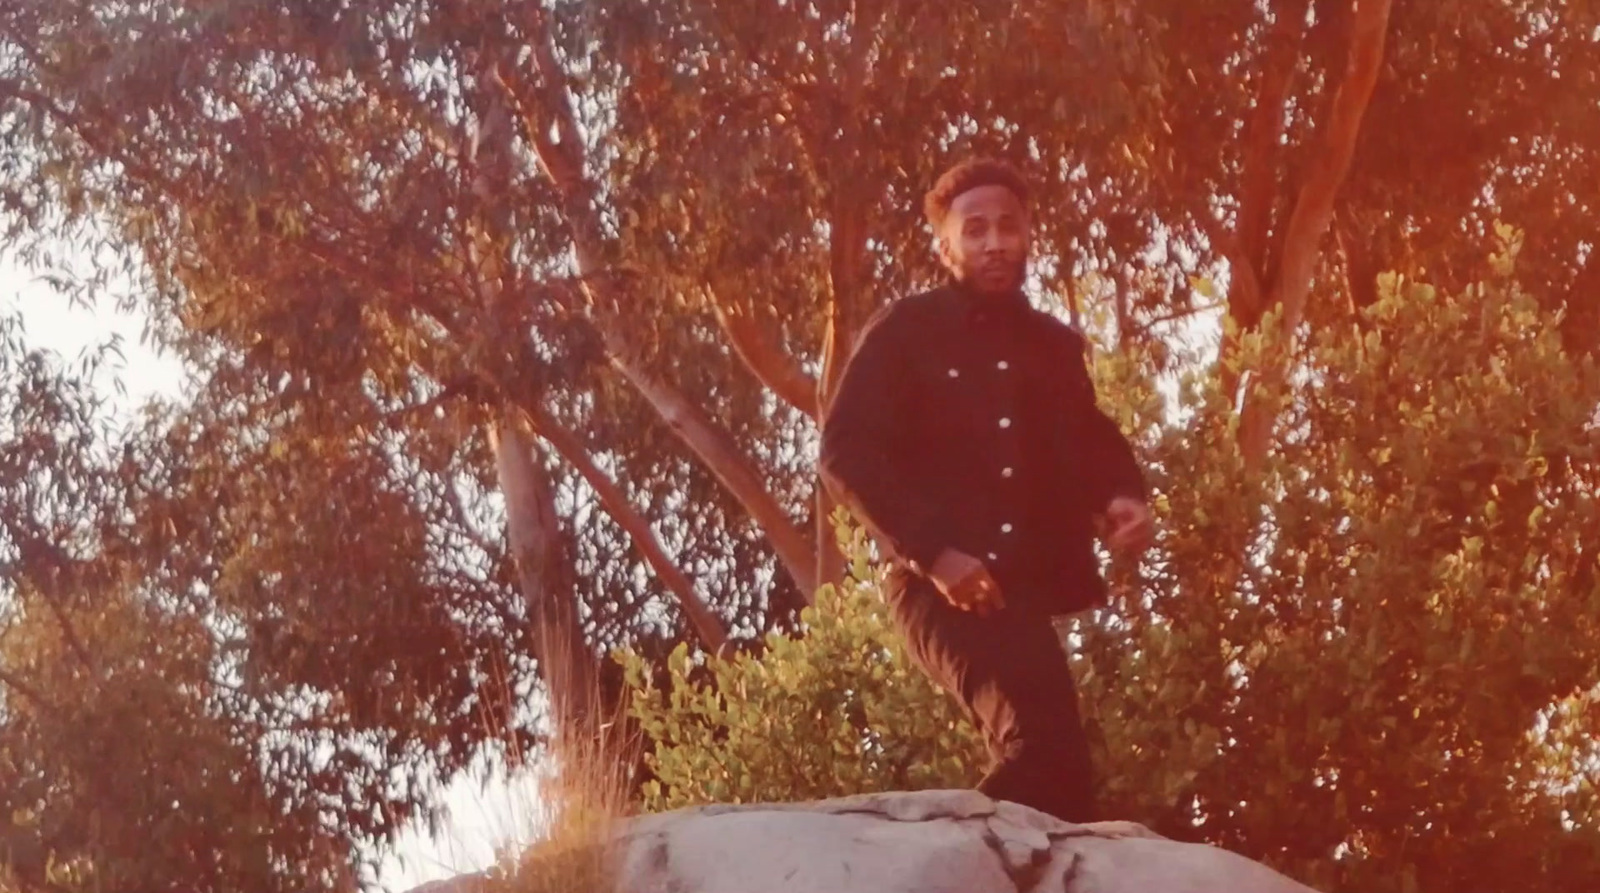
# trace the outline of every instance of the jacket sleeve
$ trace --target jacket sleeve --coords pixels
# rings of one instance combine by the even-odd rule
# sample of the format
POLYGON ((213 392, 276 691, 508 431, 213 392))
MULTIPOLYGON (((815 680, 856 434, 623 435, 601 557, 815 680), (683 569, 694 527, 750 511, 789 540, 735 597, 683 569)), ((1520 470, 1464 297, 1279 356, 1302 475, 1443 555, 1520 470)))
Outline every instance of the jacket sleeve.
POLYGON ((823 417, 819 455, 819 476, 837 501, 846 506, 883 548, 906 562, 913 572, 925 575, 945 546, 939 534, 939 520, 930 496, 906 480, 902 468, 908 398, 905 372, 910 355, 909 337, 893 303, 873 316, 864 328, 852 357, 848 360, 836 392, 823 417))
POLYGON ((1054 350, 1063 369, 1065 391, 1060 398, 1060 420, 1065 430, 1063 447, 1073 455, 1087 472, 1083 476, 1094 511, 1101 511, 1115 498, 1124 496, 1143 501, 1147 496, 1146 482, 1131 445, 1115 421, 1100 408, 1087 363, 1087 344, 1079 333, 1061 323, 1055 323, 1054 350))

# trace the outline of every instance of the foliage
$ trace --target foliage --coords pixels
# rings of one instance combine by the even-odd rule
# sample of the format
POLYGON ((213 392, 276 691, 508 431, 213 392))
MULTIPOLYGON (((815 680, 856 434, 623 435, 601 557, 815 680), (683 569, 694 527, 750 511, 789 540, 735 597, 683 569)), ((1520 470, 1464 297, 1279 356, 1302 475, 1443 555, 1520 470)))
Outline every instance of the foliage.
POLYGON ((1360 329, 1325 329, 1313 334, 1279 450, 1259 476, 1244 476, 1218 443, 1228 423, 1223 394, 1198 379, 1185 388, 1193 418, 1164 437, 1151 460, 1161 472, 1170 527, 1140 586, 1144 607, 1123 602, 1121 622, 1096 629, 1084 651, 1096 678, 1118 693, 1100 705, 1116 711, 1120 732, 1104 721, 1109 759, 1122 762, 1128 808, 1172 824, 1193 819, 1208 839, 1284 864, 1307 876, 1341 844, 1353 852, 1337 865, 1339 886, 1374 889, 1414 873, 1425 889, 1582 889, 1583 851, 1596 845, 1595 764, 1562 740, 1572 728, 1545 733, 1546 718, 1593 702, 1600 645, 1594 553, 1584 540, 1597 521, 1594 418, 1600 384, 1593 363, 1564 353, 1555 320, 1509 278, 1517 240, 1511 236, 1493 258, 1503 273, 1449 296, 1425 284, 1385 276, 1360 329), (1252 548, 1241 572, 1213 544, 1238 537, 1241 525, 1252 548), (1147 786, 1174 752, 1191 754, 1163 790, 1147 786), (1272 507, 1257 515, 1236 511, 1264 494, 1272 507), (1125 634, 1139 643, 1134 650, 1104 647, 1125 634))
POLYGON ((875 791, 970 786, 982 770, 983 746, 954 703, 909 664, 879 595, 882 571, 868 564, 865 536, 857 530, 850 541, 851 570, 844 585, 825 587, 802 616, 804 636, 795 638, 772 634, 761 657, 742 653, 727 659, 707 658, 702 665, 682 646, 671 655, 666 679, 657 685, 646 663, 633 655, 624 656, 641 730, 654 746, 648 761, 654 778, 644 785, 645 808, 656 810, 708 803, 812 799, 875 791))
MULTIPOLYGON (((1578 890, 1600 883, 1600 725, 1600 596, 1592 531, 1600 528, 1594 411, 1600 403, 1600 368, 1565 352, 1552 317, 1504 274, 1452 295, 1390 275, 1380 283, 1367 337, 1322 330, 1307 347, 1285 444, 1257 476, 1242 474, 1236 453, 1218 447, 1233 419, 1214 377, 1191 376, 1178 388, 1181 422, 1161 421, 1162 400, 1137 398, 1150 379, 1129 356, 1100 364, 1101 381, 1141 439, 1156 480, 1162 530, 1158 546, 1139 567, 1115 566, 1113 605, 1075 620, 1069 637, 1108 811, 1181 838, 1206 840, 1265 861, 1328 891, 1578 890), (1214 545, 1243 529, 1254 544, 1242 575, 1214 545), (1273 493, 1270 510, 1253 516, 1236 508, 1260 503, 1253 490, 1273 493)), ((693 662, 676 654, 670 686, 654 686, 635 672, 636 708, 655 741, 653 807, 713 801, 805 798, 888 787, 971 784, 979 751, 969 729, 908 665, 876 595, 878 579, 859 566, 851 585, 820 600, 801 641, 774 642, 765 657, 693 662)))
MULTIPOLYGON (((115 562, 95 563, 127 530, 120 476, 135 469, 109 462, 105 447, 119 438, 104 416, 102 402, 86 384, 106 354, 94 352, 73 372, 46 354, 27 349, 13 319, 0 319, 0 818, 0 856, 11 890, 156 890, 178 877, 200 888, 245 887, 258 890, 333 885, 345 876, 347 843, 324 836, 317 802, 294 794, 268 772, 281 717, 238 709, 229 663, 213 628, 184 601, 152 589, 115 562)), ((292 781, 333 792, 345 766, 338 761, 297 773, 292 781)))

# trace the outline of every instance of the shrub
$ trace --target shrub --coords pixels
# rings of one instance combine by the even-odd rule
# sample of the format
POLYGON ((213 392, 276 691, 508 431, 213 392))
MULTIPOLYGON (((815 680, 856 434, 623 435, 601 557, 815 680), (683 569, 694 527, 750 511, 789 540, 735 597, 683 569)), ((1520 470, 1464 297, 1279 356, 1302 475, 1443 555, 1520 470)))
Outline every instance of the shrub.
POLYGON ((770 635, 760 659, 742 653, 729 659, 699 659, 680 646, 669 659, 670 683, 658 686, 649 681, 642 660, 626 658, 635 714, 655 748, 649 762, 655 778, 644 786, 646 808, 665 809, 704 803, 807 799, 883 790, 970 786, 982 770, 982 744, 954 704, 919 674, 907 660, 879 595, 882 571, 868 564, 866 543, 859 532, 845 532, 852 565, 842 585, 823 587, 802 617, 803 638, 770 635))

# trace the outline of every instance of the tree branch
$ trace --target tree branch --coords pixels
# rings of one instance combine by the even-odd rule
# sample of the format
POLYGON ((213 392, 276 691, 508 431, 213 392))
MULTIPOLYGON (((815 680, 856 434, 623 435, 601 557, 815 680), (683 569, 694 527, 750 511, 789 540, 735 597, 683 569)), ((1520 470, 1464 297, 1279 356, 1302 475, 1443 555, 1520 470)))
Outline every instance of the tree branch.
MULTIPOLYGON (((1332 109, 1282 239, 1281 258, 1270 301, 1282 309, 1282 331, 1280 344, 1262 371, 1262 385, 1269 395, 1281 385, 1309 295, 1322 240, 1332 219, 1335 200, 1349 170, 1364 115, 1378 77, 1383 57, 1391 0, 1356 0, 1345 75, 1332 103, 1332 109)), ((1241 444, 1247 468, 1258 465, 1270 448, 1273 419, 1268 408, 1270 400, 1249 400, 1240 430, 1241 444)))
MULTIPOLYGON (((1240 334, 1255 329, 1268 306, 1268 244, 1279 183, 1279 154, 1286 123, 1285 104, 1293 78, 1300 65, 1299 51, 1309 0, 1297 0, 1289 10, 1279 11, 1266 40, 1253 106, 1245 124, 1238 204, 1234 217, 1234 231, 1230 233, 1205 211, 1200 222, 1212 243, 1229 261, 1228 315, 1240 334)), ((1226 362, 1233 357, 1238 341, 1225 335, 1221 347, 1224 388, 1232 393, 1239 384, 1226 362)))
MULTIPOLYGON (((1270 34, 1254 108, 1247 124, 1242 188, 1236 223, 1240 255, 1251 267, 1257 283, 1271 278, 1272 271, 1268 267, 1269 241, 1278 195, 1279 175, 1278 156, 1287 124, 1286 101, 1300 65, 1300 48, 1305 31, 1309 0, 1299 0, 1278 12, 1270 34)), ((1241 299, 1232 310, 1246 329, 1255 325, 1269 305, 1268 295, 1247 290, 1239 295, 1241 299)))
MULTIPOLYGON (((466 538, 491 558, 502 552, 478 530, 474 525, 459 492, 452 486, 445 486, 445 490, 447 502, 454 512, 466 538)), ((497 454, 499 447, 494 447, 497 454)), ((494 437, 492 430, 489 436, 494 437)))
MULTIPOLYGON (((487 384, 505 394, 517 394, 516 408, 537 435, 548 443, 599 495, 602 508, 623 528, 652 570, 678 599, 697 634, 709 652, 720 652, 728 643, 726 626, 710 609, 691 581, 666 553, 647 521, 630 503, 620 487, 593 463, 584 447, 576 436, 549 416, 539 405, 489 372, 475 367, 472 374, 482 376, 487 384)), ((433 316, 453 337, 464 338, 465 334, 453 318, 433 316)))
POLYGON ((808 601, 817 587, 816 573, 812 565, 814 548, 766 487, 764 481, 727 433, 677 389, 655 377, 627 356, 627 346, 615 332, 601 329, 612 366, 645 398, 663 421, 706 465, 760 526, 778 557, 808 601))
POLYGON ((603 509, 621 526, 657 576, 677 598, 705 648, 711 653, 719 653, 728 643, 726 625, 712 610, 687 576, 667 554, 647 521, 629 501, 619 486, 596 466, 577 437, 553 419, 539 406, 524 402, 518 405, 534 432, 548 443, 596 491, 603 509))
POLYGON ((98 667, 59 599, 63 588, 62 577, 74 560, 55 544, 36 537, 17 540, 16 546, 19 557, 20 578, 27 579, 57 621, 65 644, 84 667, 95 677, 99 677, 98 667))
POLYGON ((1334 99, 1331 116, 1323 134, 1323 147, 1314 159, 1285 232, 1282 259, 1273 297, 1284 309, 1284 331, 1292 334, 1303 317, 1322 237, 1331 222, 1335 200, 1348 172, 1360 132, 1363 117, 1375 86, 1383 58, 1391 0, 1357 0, 1351 46, 1344 79, 1334 99))
POLYGON ((1241 241, 1218 220, 1206 212, 1196 216, 1195 220, 1206 239, 1217 253, 1227 260, 1230 279, 1226 300, 1230 317, 1240 318, 1236 308, 1258 304, 1263 287, 1253 263, 1243 248, 1241 241))
POLYGON ((1219 301, 1211 303, 1198 305, 1186 309, 1180 310, 1142 321, 1140 325, 1132 329, 1132 333, 1142 338, 1157 326, 1179 321, 1196 315, 1227 307, 1225 301, 1219 301))
POLYGON ((817 588, 813 546, 774 498, 759 475, 725 432, 695 407, 681 391, 653 377, 635 358, 635 352, 617 322, 625 305, 623 286, 613 277, 605 263, 601 230, 593 204, 594 186, 583 174, 574 113, 565 88, 565 76, 557 61, 547 13, 539 11, 531 15, 530 39, 538 77, 531 104, 527 105, 495 69, 488 75, 506 101, 518 110, 524 136, 533 147, 543 169, 563 199, 578 273, 611 363, 714 474, 764 532, 782 564, 807 598, 817 588), (549 137, 552 121, 558 140, 549 137))
POLYGON ((14 691, 46 713, 56 717, 60 714, 58 708, 44 697, 41 692, 25 682, 19 677, 3 669, 0 669, 0 684, 14 691))
POLYGON ((752 373, 781 399, 810 418, 818 418, 817 381, 804 372, 791 356, 784 351, 753 316, 742 308, 720 298, 716 289, 708 288, 712 307, 735 352, 752 373))
MULTIPOLYGON (((828 292, 817 401, 820 416, 836 392, 855 346, 856 332, 869 305, 870 277, 865 258, 867 204, 861 200, 864 173, 857 157, 861 147, 858 107, 870 87, 874 70, 872 59, 882 40, 887 5, 876 0, 862 0, 852 5, 848 56, 831 87, 821 94, 829 111, 821 120, 828 122, 820 135, 810 122, 801 123, 813 137, 800 142, 811 156, 811 168, 825 173, 828 210, 829 239, 828 292)), ((817 583, 836 583, 844 577, 845 562, 832 526, 837 501, 818 476, 814 488, 814 504, 817 583)))

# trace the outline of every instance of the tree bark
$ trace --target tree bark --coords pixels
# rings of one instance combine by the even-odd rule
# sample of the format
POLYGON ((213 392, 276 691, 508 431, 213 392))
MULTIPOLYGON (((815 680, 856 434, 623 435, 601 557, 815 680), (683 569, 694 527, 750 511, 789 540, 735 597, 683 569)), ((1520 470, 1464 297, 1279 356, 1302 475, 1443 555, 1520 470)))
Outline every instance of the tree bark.
POLYGON ((622 352, 627 349, 613 333, 604 333, 610 352, 610 362, 651 405, 666 424, 707 466, 729 492, 741 503, 763 531, 777 556, 809 603, 818 579, 812 565, 813 545, 779 504, 760 475, 722 428, 714 423, 682 393, 628 360, 622 352))
MULTIPOLYGON (((517 395, 517 409, 536 434, 541 437, 597 491, 603 510, 625 530, 654 573, 676 597, 706 649, 713 652, 721 650, 727 641, 727 630, 679 567, 668 556, 642 516, 629 502, 620 487, 595 466, 579 439, 549 417, 545 409, 490 371, 474 369, 474 374, 487 375, 492 386, 508 394, 517 395)), ((504 158, 504 132, 493 129, 506 121, 504 109, 494 103, 482 114, 483 124, 469 153, 476 158, 479 150, 488 146, 493 157, 486 159, 489 167, 504 158)), ((509 454, 499 445, 507 435, 521 436, 515 425, 503 423, 491 433, 503 486, 508 482, 507 471, 516 472, 514 452, 509 454)), ((480 269, 475 282, 481 302, 488 306, 500 294, 488 286, 480 269)), ((449 318, 433 314, 433 318, 455 336, 467 341, 468 335, 449 318)), ((535 471, 524 470, 508 479, 513 485, 528 479, 538 479, 535 471)), ((527 589, 529 580, 523 579, 524 593, 531 606, 538 596, 527 589)), ((524 510, 523 519, 539 517, 535 510, 524 510)), ((491 178, 484 178, 480 187, 488 189, 491 178)), ((507 490, 508 512, 512 505, 512 494, 507 490)))
MULTIPOLYGON (((643 550, 653 570, 677 596, 708 649, 721 649, 727 635, 679 569, 666 556, 615 484, 598 472, 575 437, 565 436, 526 396, 520 413, 489 430, 500 487, 506 500, 508 537, 533 629, 535 653, 550 700, 555 734, 552 741, 566 780, 581 790, 582 780, 607 771, 608 754, 594 752, 593 741, 616 713, 617 704, 608 704, 600 686, 598 661, 589 649, 579 620, 575 576, 555 509, 553 493, 543 469, 535 460, 534 444, 527 430, 529 421, 543 421, 546 438, 601 495, 603 506, 643 550)), ((493 201, 495 185, 510 179, 512 121, 500 93, 489 91, 479 109, 478 127, 465 155, 478 166, 472 189, 486 204, 485 218, 467 221, 471 284, 484 315, 490 318, 505 294, 502 247, 508 225, 507 210, 493 201)), ((497 387, 513 395, 521 392, 508 382, 496 381, 497 387)), ((477 345, 466 332, 456 332, 474 346, 467 351, 473 356, 477 345)))
MULTIPOLYGON (((848 177, 835 185, 830 204, 829 291, 818 399, 819 411, 825 412, 837 389, 853 351, 863 300, 865 230, 861 203, 854 200, 848 177)), ((832 514, 836 504, 819 477, 815 484, 818 583, 836 583, 843 579, 844 561, 833 529, 832 514)))

